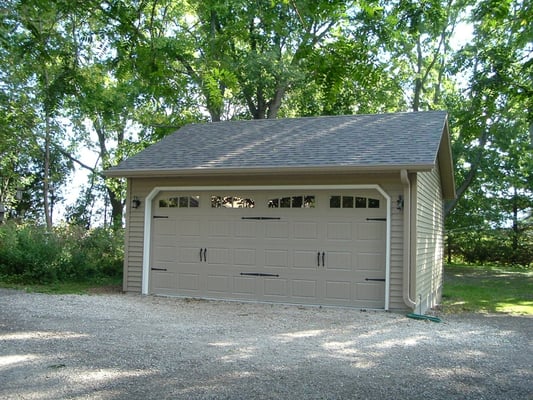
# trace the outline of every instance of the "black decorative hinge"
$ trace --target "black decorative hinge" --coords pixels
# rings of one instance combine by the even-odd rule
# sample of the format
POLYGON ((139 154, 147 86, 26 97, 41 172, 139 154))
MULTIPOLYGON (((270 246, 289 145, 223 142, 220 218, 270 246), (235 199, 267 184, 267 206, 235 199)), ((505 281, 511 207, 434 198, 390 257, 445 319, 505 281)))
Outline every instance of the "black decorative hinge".
POLYGON ((258 216, 260 217, 241 217, 241 219, 246 220, 279 220, 282 218, 278 217, 264 217, 258 216))

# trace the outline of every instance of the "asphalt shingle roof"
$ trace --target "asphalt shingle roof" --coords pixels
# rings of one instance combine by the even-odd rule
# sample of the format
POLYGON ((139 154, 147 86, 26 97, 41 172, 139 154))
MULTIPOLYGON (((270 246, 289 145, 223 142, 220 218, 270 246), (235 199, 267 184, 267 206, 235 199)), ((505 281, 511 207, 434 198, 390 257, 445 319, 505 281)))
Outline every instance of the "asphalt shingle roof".
POLYGON ((448 113, 441 111, 424 112, 396 113, 384 114, 234 121, 186 125, 174 133, 107 171, 109 175, 128 175, 135 171, 166 172, 170 171, 248 168, 259 169, 313 167, 382 167, 411 166, 434 167, 448 113))

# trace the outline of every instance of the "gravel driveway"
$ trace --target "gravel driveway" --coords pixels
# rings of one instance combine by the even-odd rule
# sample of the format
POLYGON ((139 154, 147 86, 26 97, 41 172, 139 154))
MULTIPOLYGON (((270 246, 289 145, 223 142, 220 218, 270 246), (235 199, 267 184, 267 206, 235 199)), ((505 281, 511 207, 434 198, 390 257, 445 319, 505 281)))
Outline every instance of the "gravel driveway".
POLYGON ((503 399, 533 399, 533 318, 473 315, 443 317, 443 324, 409 319, 402 314, 344 309, 201 301, 119 294, 91 295, 47 295, 0 289, 0 398, 7 399, 503 399))

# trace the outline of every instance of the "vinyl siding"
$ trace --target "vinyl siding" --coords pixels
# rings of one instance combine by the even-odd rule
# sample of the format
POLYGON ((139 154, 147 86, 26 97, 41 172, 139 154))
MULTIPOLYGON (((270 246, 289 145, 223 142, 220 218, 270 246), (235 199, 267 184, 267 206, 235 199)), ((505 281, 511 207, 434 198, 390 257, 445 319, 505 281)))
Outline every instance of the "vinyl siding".
POLYGON ((440 302, 442 294, 443 266, 443 233, 444 225, 443 205, 439 170, 436 168, 430 172, 418 173, 417 180, 416 202, 417 207, 416 222, 416 282, 415 293, 417 304, 416 312, 424 312, 429 308, 433 307, 440 302))
POLYGON ((124 290, 128 292, 140 293, 142 281, 143 245, 144 239, 144 200, 154 187, 175 186, 232 186, 287 185, 288 190, 293 185, 374 184, 378 184, 391 196, 392 208, 392 218, 390 286, 390 309, 405 309, 402 294, 403 242, 403 215, 396 207, 396 200, 403 190, 400 180, 399 174, 387 174, 381 175, 371 174, 363 175, 341 175, 333 176, 327 175, 297 176, 271 177, 252 176, 248 177, 213 177, 191 178, 186 177, 178 178, 133 178, 128 181, 129 186, 127 203, 129 206, 134 195, 141 199, 141 206, 136 209, 131 209, 127 212, 125 269, 124 290))

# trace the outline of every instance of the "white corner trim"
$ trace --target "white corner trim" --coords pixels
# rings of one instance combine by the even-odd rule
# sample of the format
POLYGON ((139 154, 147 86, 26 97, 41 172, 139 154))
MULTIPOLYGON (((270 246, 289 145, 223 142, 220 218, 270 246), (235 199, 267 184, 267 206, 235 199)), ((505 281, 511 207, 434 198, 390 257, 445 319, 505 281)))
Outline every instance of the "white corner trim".
POLYGON ((385 310, 389 311, 390 295, 390 261, 391 253, 390 249, 391 245, 391 198, 385 190, 378 184, 367 184, 365 185, 283 185, 261 186, 162 186, 154 187, 145 200, 144 230, 143 253, 142 282, 142 294, 146 295, 149 294, 149 281, 152 222, 152 203, 154 198, 162 191, 217 191, 221 190, 244 191, 294 190, 376 190, 386 199, 387 205, 386 230, 386 246, 385 299, 385 310))

